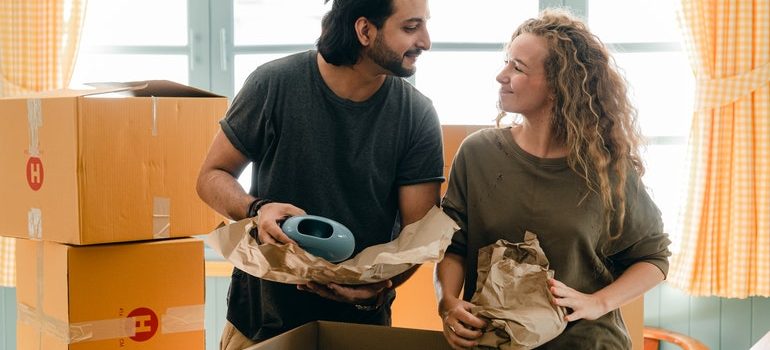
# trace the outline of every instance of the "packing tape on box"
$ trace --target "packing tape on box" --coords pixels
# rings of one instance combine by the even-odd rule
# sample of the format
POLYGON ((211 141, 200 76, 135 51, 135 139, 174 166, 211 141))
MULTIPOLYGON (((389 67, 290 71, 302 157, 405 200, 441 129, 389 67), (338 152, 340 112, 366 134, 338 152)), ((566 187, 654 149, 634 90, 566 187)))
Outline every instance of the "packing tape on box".
MULTIPOLYGON (((19 321, 39 329, 41 339, 43 333, 49 334, 64 343, 70 344, 103 340, 135 337, 139 321, 136 317, 123 317, 111 319, 95 320, 70 324, 46 315, 38 308, 34 308, 22 303, 17 303, 17 316, 19 321)), ((161 317, 160 324, 160 333, 165 334, 189 332, 204 330, 205 318, 204 305, 188 305, 188 306, 169 307, 161 317)))
POLYGON ((39 308, 34 308, 23 303, 17 303, 17 320, 28 325, 36 328, 40 330, 39 335, 42 339, 42 334, 46 333, 54 335, 56 338, 63 339, 67 333, 67 326, 66 322, 55 319, 41 313, 39 308))
POLYGON ((161 333, 165 334, 172 333, 177 333, 195 331, 204 329, 205 315, 205 309, 204 305, 192 305, 188 306, 172 307, 167 309, 165 314, 161 318, 161 333))
POLYGON ((153 197, 153 238, 155 239, 170 238, 170 199, 165 197, 153 197))
POLYGON ((30 239, 42 239, 42 211, 38 208, 31 208, 28 212, 28 234, 30 239))
POLYGON ((109 319, 85 322, 69 324, 69 331, 68 340, 70 344, 88 341, 92 341, 112 339, 127 337, 131 337, 136 335, 136 321, 134 317, 109 319))
MULTIPOLYGON (((30 157, 40 157, 40 149, 39 128, 42 127, 43 121, 41 102, 41 100, 36 98, 31 99, 27 99, 27 109, 29 140, 28 152, 30 157)), ((28 234, 30 239, 42 239, 42 214, 40 209, 36 208, 31 208, 28 212, 28 234)))
POLYGON ((28 151, 30 156, 40 156, 39 141, 39 129, 42 125, 43 121, 41 103, 41 99, 27 99, 27 110, 29 133, 29 147, 28 151))
POLYGON ((152 136, 157 136, 157 105, 158 99, 155 95, 151 97, 152 111, 152 136))
POLYGON ((33 308, 20 302, 17 306, 17 314, 19 321, 23 322, 40 330, 40 337, 44 333, 51 335, 66 344, 129 337, 136 335, 135 317, 109 319, 69 324, 65 322, 49 316, 41 312, 39 308, 33 308))
MULTIPOLYGON (((42 311, 44 280, 43 278, 44 274, 44 243, 41 241, 36 241, 36 258, 37 262, 36 269, 36 305, 38 305, 35 314, 38 320, 43 321, 45 316, 42 311)), ((42 325, 51 325, 55 329, 55 319, 48 322, 43 322, 42 325)), ((42 349, 42 329, 38 334, 39 340, 38 344, 42 349)))

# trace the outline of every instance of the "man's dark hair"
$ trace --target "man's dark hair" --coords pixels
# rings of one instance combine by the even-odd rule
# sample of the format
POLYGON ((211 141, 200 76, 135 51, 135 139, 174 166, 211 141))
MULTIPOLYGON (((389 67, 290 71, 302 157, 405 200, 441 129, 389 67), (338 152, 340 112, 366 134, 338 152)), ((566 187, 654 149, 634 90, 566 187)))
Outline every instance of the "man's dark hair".
POLYGON ((339 66, 355 64, 359 58, 362 47, 357 37, 354 24, 358 18, 364 17, 380 29, 386 20, 393 12, 393 0, 334 0, 331 10, 325 14, 322 20, 322 32, 317 42, 318 51, 328 63, 339 66))

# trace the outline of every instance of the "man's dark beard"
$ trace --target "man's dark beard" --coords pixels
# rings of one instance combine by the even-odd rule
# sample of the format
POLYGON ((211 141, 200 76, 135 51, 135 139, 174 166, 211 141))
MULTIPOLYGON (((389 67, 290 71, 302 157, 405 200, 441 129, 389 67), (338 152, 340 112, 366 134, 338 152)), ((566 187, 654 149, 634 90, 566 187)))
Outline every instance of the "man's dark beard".
POLYGON ((375 39, 374 44, 371 50, 367 51, 367 55, 370 59, 383 68, 389 71, 394 75, 400 77, 408 77, 413 75, 416 70, 415 68, 409 69, 403 67, 403 57, 392 50, 384 43, 382 35, 378 35, 375 39))

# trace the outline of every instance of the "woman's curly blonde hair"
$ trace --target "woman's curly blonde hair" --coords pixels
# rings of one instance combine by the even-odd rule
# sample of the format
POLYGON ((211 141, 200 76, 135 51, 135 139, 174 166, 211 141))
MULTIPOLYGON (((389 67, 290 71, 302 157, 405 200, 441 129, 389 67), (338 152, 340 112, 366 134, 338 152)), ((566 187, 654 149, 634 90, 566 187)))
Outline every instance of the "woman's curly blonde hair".
MULTIPOLYGON (((567 160, 571 169, 584 179, 589 190, 600 195, 604 208, 605 228, 612 239, 617 238, 622 233, 626 206, 625 189, 629 165, 642 176, 645 170, 638 151, 643 141, 636 123, 636 112, 627 95, 626 81, 619 73, 604 44, 590 32, 584 23, 565 10, 557 9, 546 9, 536 18, 525 21, 513 34, 511 40, 524 33, 529 33, 546 39, 549 53, 544 62, 547 83, 554 95, 553 118, 551 124, 553 136, 568 148, 567 160), (610 179, 610 172, 617 173, 617 180, 613 187, 610 179)), ((504 113, 497 117, 498 127, 504 113)))

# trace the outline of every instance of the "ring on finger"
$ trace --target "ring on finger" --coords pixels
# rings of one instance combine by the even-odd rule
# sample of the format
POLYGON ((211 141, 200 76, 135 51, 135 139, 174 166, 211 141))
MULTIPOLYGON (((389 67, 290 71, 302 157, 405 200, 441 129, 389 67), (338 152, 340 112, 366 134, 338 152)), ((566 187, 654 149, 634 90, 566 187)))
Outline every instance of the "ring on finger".
POLYGON ((456 333, 456 331, 454 327, 452 325, 448 325, 448 328, 454 333, 456 333))

